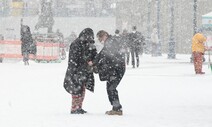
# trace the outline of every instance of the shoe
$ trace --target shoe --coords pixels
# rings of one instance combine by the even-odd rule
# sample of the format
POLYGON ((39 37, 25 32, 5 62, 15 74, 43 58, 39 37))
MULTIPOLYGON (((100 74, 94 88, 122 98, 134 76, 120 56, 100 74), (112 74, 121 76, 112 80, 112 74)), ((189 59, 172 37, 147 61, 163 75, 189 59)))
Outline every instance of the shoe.
POLYGON ((107 110, 105 114, 108 115, 123 115, 123 111, 121 110, 116 110, 118 111, 112 110, 108 111, 107 110))
POLYGON ((71 114, 84 114, 88 112, 82 109, 76 109, 78 110, 73 110, 72 109, 71 114))
POLYGON ((88 112, 82 109, 81 110, 80 108, 81 112, 87 113, 88 112))
POLYGON ((198 72, 195 74, 205 74, 205 72, 198 72))

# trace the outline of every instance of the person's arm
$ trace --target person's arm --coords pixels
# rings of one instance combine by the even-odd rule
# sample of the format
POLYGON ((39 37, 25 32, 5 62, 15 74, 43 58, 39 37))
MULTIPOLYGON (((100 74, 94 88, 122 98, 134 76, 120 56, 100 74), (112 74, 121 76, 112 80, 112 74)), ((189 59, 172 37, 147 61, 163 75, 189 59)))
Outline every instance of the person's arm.
POLYGON ((212 46, 205 46, 204 49, 205 47, 205 51, 212 51, 212 46))
POLYGON ((75 45, 71 45, 69 51, 68 67, 68 68, 70 72, 71 73, 75 73, 77 70, 78 62, 78 58, 79 50, 78 52, 79 47, 78 47, 74 44, 75 45))

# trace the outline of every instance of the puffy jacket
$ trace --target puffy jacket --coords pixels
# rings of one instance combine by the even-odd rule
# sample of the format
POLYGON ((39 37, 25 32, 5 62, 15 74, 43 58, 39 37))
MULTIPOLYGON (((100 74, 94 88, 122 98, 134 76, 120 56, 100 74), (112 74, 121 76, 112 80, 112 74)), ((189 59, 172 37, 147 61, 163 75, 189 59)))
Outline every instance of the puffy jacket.
POLYGON ((202 34, 198 33, 194 35, 192 39, 192 52, 199 52, 204 53, 205 52, 205 48, 204 43, 206 41, 206 37, 202 34))

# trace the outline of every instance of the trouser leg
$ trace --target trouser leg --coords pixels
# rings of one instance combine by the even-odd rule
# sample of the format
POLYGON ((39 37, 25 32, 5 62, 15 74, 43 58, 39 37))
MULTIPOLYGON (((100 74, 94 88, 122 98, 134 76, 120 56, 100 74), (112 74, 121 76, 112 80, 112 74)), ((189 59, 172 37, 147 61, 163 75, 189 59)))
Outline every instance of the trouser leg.
POLYGON ((197 73, 201 73, 202 71, 202 60, 203 60, 202 56, 203 58, 202 53, 198 52, 193 52, 193 57, 194 61, 193 59, 195 71, 197 73))
POLYGON ((134 55, 134 51, 135 50, 131 49, 131 54, 132 66, 135 67, 135 60, 134 55))
POLYGON ((23 61, 25 65, 29 65, 29 61, 28 63, 29 57, 29 53, 24 53, 23 56, 23 61))
POLYGON ((130 52, 127 52, 126 55, 126 60, 128 66, 129 64, 129 62, 130 52))
POLYGON ((156 56, 156 44, 152 44, 152 56, 156 56))
POLYGON ((122 105, 120 104, 118 92, 117 87, 119 84, 124 74, 125 70, 123 67, 122 69, 120 69, 118 74, 117 74, 115 79, 114 77, 114 80, 107 81, 107 90, 108 98, 110 102, 113 107, 114 110, 118 110, 122 108, 122 105))
POLYGON ((23 60, 24 62, 29 60, 29 54, 28 53, 24 53, 23 56, 23 60))
POLYGON ((83 87, 82 93, 78 95, 72 95, 72 105, 71 110, 74 111, 78 109, 81 109, 82 107, 85 95, 85 87, 83 87))
POLYGON ((110 102, 114 109, 115 107, 117 109, 122 107, 119 100, 119 97, 117 89, 116 89, 118 85, 117 81, 111 81, 107 82, 107 90, 108 98, 110 102))

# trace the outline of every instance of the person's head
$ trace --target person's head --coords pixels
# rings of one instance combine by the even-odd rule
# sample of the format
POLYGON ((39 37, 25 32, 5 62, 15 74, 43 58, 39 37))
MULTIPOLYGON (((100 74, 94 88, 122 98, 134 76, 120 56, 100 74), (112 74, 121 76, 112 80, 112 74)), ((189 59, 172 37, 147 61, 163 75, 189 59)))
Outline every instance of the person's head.
POLYGON ((102 30, 101 30, 97 33, 97 37, 98 39, 101 43, 106 41, 109 35, 106 31, 102 30))
POLYGON ((92 41, 94 40, 94 33, 92 29, 90 28, 85 28, 79 35, 79 37, 81 40, 92 41))
POLYGON ((30 31, 30 27, 26 25, 23 25, 22 28, 22 32, 25 33, 32 33, 30 31))
POLYGON ((115 31, 115 34, 119 34, 120 32, 117 28, 115 31))

